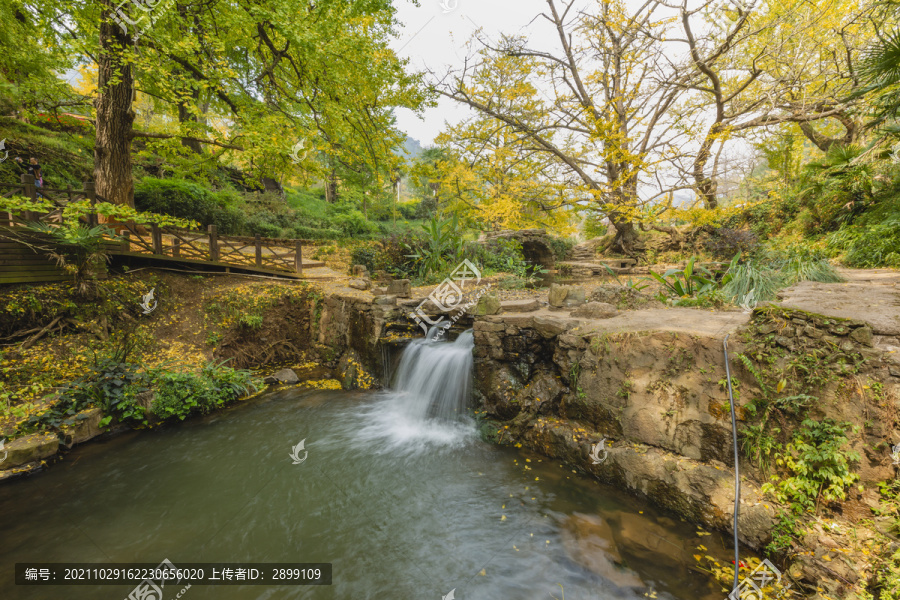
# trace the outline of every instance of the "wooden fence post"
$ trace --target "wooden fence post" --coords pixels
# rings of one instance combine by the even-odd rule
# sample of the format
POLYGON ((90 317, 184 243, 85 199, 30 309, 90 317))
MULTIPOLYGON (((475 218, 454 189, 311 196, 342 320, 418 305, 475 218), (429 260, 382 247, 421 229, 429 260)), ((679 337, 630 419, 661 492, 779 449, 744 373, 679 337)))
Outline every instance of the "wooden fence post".
POLYGON ((130 237, 131 233, 130 230, 125 229, 122 233, 121 250, 123 252, 130 252, 130 237))
POLYGON ((153 250, 154 254, 163 255, 162 235, 158 224, 154 223, 151 226, 151 234, 153 250))
MULTIPOLYGON (((23 195, 33 202, 37 200, 36 193, 35 179, 33 175, 25 174, 21 174, 21 182, 23 186, 23 195)), ((20 218, 27 222, 34 220, 34 217, 32 211, 23 211, 20 218)))
POLYGON ((302 264, 302 243, 298 239, 295 243, 295 270, 298 274, 302 274, 303 269, 302 264))
POLYGON ((100 224, 95 211, 96 199, 95 184, 91 181, 83 181, 83 187, 84 193, 90 204, 91 210, 88 215, 88 226, 93 227, 100 224))
POLYGON ((258 233, 255 237, 255 262, 256 266, 261 267, 262 265, 262 258, 261 237, 258 233))
POLYGON ((181 239, 176 236, 173 240, 172 253, 173 257, 180 257, 180 253, 181 239))
POLYGON ((209 247, 210 261, 215 262, 219 262, 219 254, 217 230, 216 225, 209 225, 208 227, 209 247))

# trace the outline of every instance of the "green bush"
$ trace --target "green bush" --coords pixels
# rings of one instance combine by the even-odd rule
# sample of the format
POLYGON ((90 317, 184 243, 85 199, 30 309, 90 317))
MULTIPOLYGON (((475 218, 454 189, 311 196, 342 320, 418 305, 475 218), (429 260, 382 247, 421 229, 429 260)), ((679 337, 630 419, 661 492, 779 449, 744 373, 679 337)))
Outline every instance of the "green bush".
POLYGON ((182 420, 191 414, 197 412, 205 413, 256 390, 258 386, 249 371, 232 369, 219 364, 209 363, 198 373, 161 371, 154 373, 152 378, 155 397, 152 406, 153 413, 162 419, 177 417, 182 420))
POLYGON ((348 212, 337 214, 331 218, 332 223, 347 236, 360 237, 370 236, 379 233, 379 227, 374 223, 367 221, 363 214, 357 210, 350 210, 348 212))
POLYGON ((147 176, 135 186, 135 206, 138 210, 154 212, 197 221, 203 226, 215 225, 221 234, 240 234, 245 232, 245 215, 234 204, 237 199, 234 192, 223 192, 215 194, 202 186, 189 181, 177 179, 158 179, 147 176))
POLYGON ((848 266, 861 268, 886 267, 900 267, 900 192, 891 189, 891 195, 861 217, 855 223, 842 228, 828 237, 828 246, 831 251, 844 253, 843 260, 848 266))
POLYGON ((548 244, 553 252, 556 260, 558 261, 562 261, 566 259, 569 251, 574 247, 575 243, 572 239, 548 236, 548 244))

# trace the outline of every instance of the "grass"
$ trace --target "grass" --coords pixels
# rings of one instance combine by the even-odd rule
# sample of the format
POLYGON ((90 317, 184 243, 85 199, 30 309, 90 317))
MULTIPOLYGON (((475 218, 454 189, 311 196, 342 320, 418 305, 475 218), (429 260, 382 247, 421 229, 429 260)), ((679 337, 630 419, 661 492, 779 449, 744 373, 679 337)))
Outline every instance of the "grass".
POLYGON ((803 281, 811 281, 825 283, 836 283, 846 281, 827 260, 807 251, 790 250, 774 257, 770 255, 765 258, 736 266, 730 272, 734 277, 721 289, 727 299, 737 305, 753 305, 760 302, 767 302, 775 299, 778 290, 803 281), (763 266, 764 261, 772 266, 763 266))

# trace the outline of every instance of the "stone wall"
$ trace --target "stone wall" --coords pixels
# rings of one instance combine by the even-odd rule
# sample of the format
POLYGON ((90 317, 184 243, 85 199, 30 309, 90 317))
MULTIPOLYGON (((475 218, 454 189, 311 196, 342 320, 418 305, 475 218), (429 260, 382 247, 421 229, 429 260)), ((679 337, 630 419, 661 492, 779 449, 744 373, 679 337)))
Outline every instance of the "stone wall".
MULTIPOLYGON (((730 532, 733 515, 733 451, 729 401, 726 389, 722 336, 704 336, 658 330, 603 333, 570 316, 508 315, 477 317, 475 324, 475 403, 497 422, 503 441, 518 442, 551 457, 558 458, 606 482, 635 492, 691 521, 730 532), (597 463, 591 455, 592 446, 605 439, 606 458, 597 463)), ((888 386, 900 387, 872 343, 872 330, 864 323, 772 308, 757 311, 750 325, 729 338, 731 369, 735 382, 740 430, 749 420, 749 401, 760 393, 758 380, 737 356, 748 348, 767 348, 782 363, 813 355, 815 364, 836 376, 822 383, 812 415, 850 422, 865 430, 851 442, 863 457, 857 469, 866 484, 890 477, 889 455, 870 449, 890 433, 890 423, 873 423, 876 406, 863 407, 866 397, 854 400, 846 391, 851 378, 871 378, 888 386)), ((741 453, 742 505, 739 528, 741 540, 757 549, 769 542, 776 510, 758 491, 766 480, 741 453)))

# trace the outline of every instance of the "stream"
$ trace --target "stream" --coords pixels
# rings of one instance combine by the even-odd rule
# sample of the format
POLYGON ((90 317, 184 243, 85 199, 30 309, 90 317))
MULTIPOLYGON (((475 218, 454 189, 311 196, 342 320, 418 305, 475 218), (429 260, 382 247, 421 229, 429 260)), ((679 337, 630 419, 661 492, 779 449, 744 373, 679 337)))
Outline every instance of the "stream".
MULTIPOLYGON (((187 599, 313 599, 598 600, 653 598, 693 600, 721 600, 726 596, 708 575, 695 569, 696 545, 706 545, 705 555, 729 556, 718 533, 698 537, 697 528, 668 517, 635 498, 576 473, 558 462, 515 448, 494 446, 479 439, 474 421, 460 414, 471 383, 471 334, 463 334, 454 342, 413 342, 396 367, 394 392, 274 390, 212 415, 148 431, 130 433, 78 447, 47 471, 0 487, 0 598, 64 599, 126 599, 134 586, 16 586, 13 575, 16 562, 173 562, 333 563, 331 586, 193 586, 181 596, 187 599), (292 448, 302 441, 308 456, 298 465, 291 457, 292 448)), ((166 587, 164 600, 173 599, 180 588, 166 587)))

